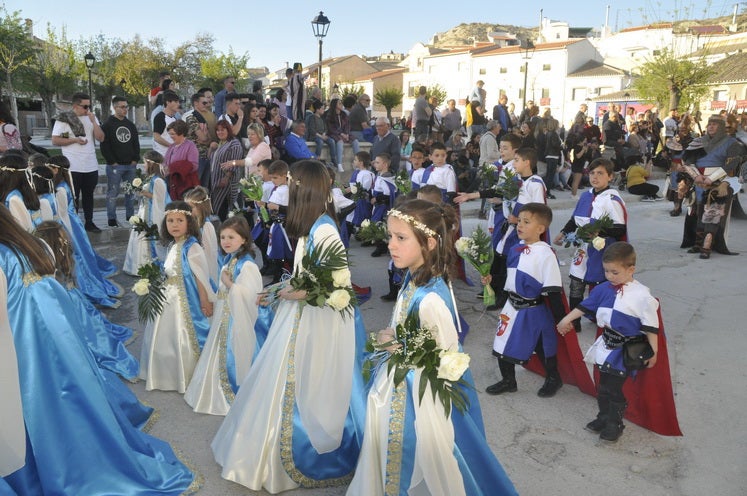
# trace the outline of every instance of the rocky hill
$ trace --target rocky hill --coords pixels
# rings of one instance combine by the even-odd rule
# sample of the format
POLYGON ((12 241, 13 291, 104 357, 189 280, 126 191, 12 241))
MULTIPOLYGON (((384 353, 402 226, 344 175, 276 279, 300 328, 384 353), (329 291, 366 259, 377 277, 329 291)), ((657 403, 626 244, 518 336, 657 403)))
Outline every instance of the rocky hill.
POLYGON ((475 42, 485 42, 489 41, 487 35, 491 32, 503 31, 516 35, 518 39, 536 38, 537 28, 528 28, 510 25, 482 23, 463 23, 452 28, 445 32, 434 35, 434 45, 437 47, 472 44, 474 39, 475 42))

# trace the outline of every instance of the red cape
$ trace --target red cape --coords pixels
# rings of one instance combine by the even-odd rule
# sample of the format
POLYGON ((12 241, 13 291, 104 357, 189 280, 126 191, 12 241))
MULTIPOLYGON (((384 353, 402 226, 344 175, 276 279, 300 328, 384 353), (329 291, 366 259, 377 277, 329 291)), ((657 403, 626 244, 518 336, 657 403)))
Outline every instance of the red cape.
MULTIPOLYGON (((661 435, 668 436, 682 436, 677 417, 673 394, 669 361, 661 310, 661 304, 657 311, 659 322, 657 362, 653 368, 639 370, 635 377, 631 377, 624 383, 623 392, 628 403, 625 418, 638 425, 661 435)), ((597 383, 599 378, 599 371, 595 370, 594 376, 597 383)), ((597 336, 602 332, 598 329, 597 336)))
MULTIPOLYGON (((577 336, 575 332, 568 333, 564 338, 556 330, 558 341, 557 359, 558 365, 558 369, 562 380, 565 384, 576 385, 582 392, 596 397, 596 388, 590 376, 581 352, 577 336)), ((528 362, 523 367, 544 377, 545 375, 545 370, 537 355, 533 354, 528 362)), ((569 309, 564 290, 561 294, 566 313, 568 313, 569 309)))

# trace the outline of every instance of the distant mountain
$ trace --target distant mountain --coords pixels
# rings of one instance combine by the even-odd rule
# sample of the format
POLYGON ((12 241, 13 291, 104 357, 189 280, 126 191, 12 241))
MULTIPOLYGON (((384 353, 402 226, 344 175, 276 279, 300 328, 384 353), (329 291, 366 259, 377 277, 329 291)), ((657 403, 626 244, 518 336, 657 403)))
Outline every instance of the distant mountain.
POLYGON ((463 23, 452 28, 445 32, 434 35, 434 45, 437 47, 442 47, 458 45, 468 45, 474 42, 488 42, 488 33, 502 31, 514 34, 520 39, 535 38, 537 33, 537 28, 528 28, 510 25, 482 23, 463 23))

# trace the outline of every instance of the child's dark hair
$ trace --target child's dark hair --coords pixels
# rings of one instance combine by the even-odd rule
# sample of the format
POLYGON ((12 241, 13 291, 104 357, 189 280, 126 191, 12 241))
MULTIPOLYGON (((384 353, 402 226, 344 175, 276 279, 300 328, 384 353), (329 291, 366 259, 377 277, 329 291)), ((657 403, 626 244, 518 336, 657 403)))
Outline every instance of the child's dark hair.
POLYGON ((76 284, 75 283, 73 248, 69 237, 66 231, 62 225, 55 221, 43 221, 35 228, 34 235, 46 242, 51 249, 56 267, 55 277, 62 285, 69 286, 76 284))
POLYGON ((0 156, 0 174, 0 201, 5 201, 8 194, 14 190, 18 190, 22 196, 25 207, 30 211, 39 210, 40 206, 39 199, 32 186, 31 180, 31 171, 26 169, 28 165, 26 159, 20 155, 6 152, 0 156))
POLYGON ((360 151, 354 155, 367 169, 370 165, 371 159, 370 153, 365 151, 360 151))
POLYGON ((390 211, 389 218, 396 218, 405 222, 410 226, 421 248, 424 264, 412 274, 412 282, 418 286, 422 286, 435 276, 442 276, 447 283, 449 279, 448 271, 454 261, 455 253, 453 245, 453 234, 458 222, 456 214, 453 208, 447 205, 440 205, 425 200, 416 199, 405 202, 397 208, 390 211), (433 250, 428 250, 428 239, 432 237, 436 240, 436 246, 433 250), (424 229, 434 232, 435 236, 430 236, 424 229))
POLYGON ((376 155, 376 158, 379 158, 388 165, 391 165, 391 158, 392 158, 390 154, 386 152, 383 152, 376 155))
POLYGON ((629 267, 636 265, 636 253, 632 245, 623 241, 619 241, 613 243, 605 248, 602 258, 602 263, 618 263, 624 266, 629 267))
POLYGON ((269 165, 268 170, 269 174, 279 176, 286 175, 289 170, 289 165, 285 161, 279 160, 275 160, 269 165))
POLYGON ((56 168, 57 172, 54 181, 55 186, 59 185, 61 182, 66 181, 72 192, 73 185, 72 178, 69 170, 70 168, 70 163, 68 158, 63 155, 57 155, 49 158, 47 162, 48 165, 56 168))
POLYGON ((8 208, 0 201, 0 242, 10 248, 18 260, 23 274, 33 271, 40 275, 50 275, 55 273, 55 266, 49 251, 40 240, 25 230, 15 219, 8 208))
POLYGON ((267 169, 269 174, 269 169, 271 164, 273 163, 272 159, 265 159, 260 161, 257 165, 258 168, 263 168, 267 169))
POLYGON ((187 236, 194 236, 199 242, 201 239, 201 235, 200 226, 195 215, 193 215, 190 205, 184 201, 174 201, 165 206, 165 213, 160 228, 161 241, 163 245, 167 245, 175 240, 172 235, 168 232, 167 221, 169 213, 180 213, 186 217, 188 227, 187 230, 187 236))
POLYGON ((39 195, 55 192, 54 183, 54 174, 50 168, 45 165, 41 165, 39 166, 34 166, 31 170, 34 189, 38 195, 39 195))
POLYGON ((534 202, 532 203, 527 203, 521 207, 518 213, 527 212, 533 216, 543 225, 548 229, 551 225, 553 216, 552 209, 546 205, 541 203, 534 202))
POLYGON ((150 150, 144 153, 143 158, 145 166, 145 170, 146 174, 155 174, 160 175, 160 168, 165 158, 158 152, 153 150, 150 150))
POLYGON ((289 236, 295 238, 308 235, 314 223, 324 212, 336 221, 335 207, 331 197, 331 187, 329 177, 326 171, 326 166, 317 160, 302 160, 293 164, 292 170, 290 172, 291 177, 288 182, 289 192, 288 214, 286 220, 286 231, 289 236))
POLYGON ((46 155, 39 153, 32 153, 27 160, 28 166, 32 168, 38 166, 47 164, 48 157, 46 155))
POLYGON ((202 186, 197 186, 187 192, 184 196, 184 200, 191 208, 196 215, 196 221, 200 229, 202 226, 212 213, 212 207, 210 197, 207 189, 202 186))
MULTIPOLYGON (((242 215, 237 215, 228 218, 221 224, 220 231, 227 229, 231 229, 244 239, 242 246, 235 254, 236 258, 238 258, 251 253, 252 241, 252 237, 250 228, 246 218, 242 215)), ((223 251, 222 246, 220 251, 223 251)))
POLYGON ((427 184, 422 186, 417 191, 417 198, 423 200, 429 201, 433 203, 440 204, 443 202, 443 197, 441 189, 437 185, 427 184))
POLYGON ((424 147, 421 145, 416 143, 412 145, 411 154, 415 152, 418 152, 424 155, 425 157, 426 153, 424 147))
POLYGON ((522 138, 517 135, 513 133, 507 133, 502 136, 499 141, 502 142, 508 142, 514 150, 521 148, 522 138))
POLYGON ((447 149, 444 143, 440 142, 433 142, 430 147, 430 152, 432 153, 436 150, 440 150, 447 151, 447 149))
POLYGON ((536 169, 537 163, 537 150, 534 148, 529 147, 525 147, 518 149, 514 154, 522 159, 529 161, 532 170, 536 169))
POLYGON ((595 169, 599 167, 603 167, 609 176, 614 174, 614 165, 612 161, 605 158, 600 157, 591 161, 588 167, 588 171, 590 172, 595 169))

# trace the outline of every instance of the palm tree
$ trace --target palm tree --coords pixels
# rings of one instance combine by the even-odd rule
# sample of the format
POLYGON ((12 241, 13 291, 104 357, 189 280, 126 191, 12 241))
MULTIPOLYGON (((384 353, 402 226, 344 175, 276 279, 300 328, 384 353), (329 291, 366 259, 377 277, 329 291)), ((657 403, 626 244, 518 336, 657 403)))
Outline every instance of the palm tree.
POLYGON ((393 87, 388 87, 386 88, 382 88, 376 91, 374 95, 375 103, 383 106, 386 110, 387 118, 391 124, 392 118, 391 113, 392 109, 402 104, 404 94, 399 88, 393 87))

